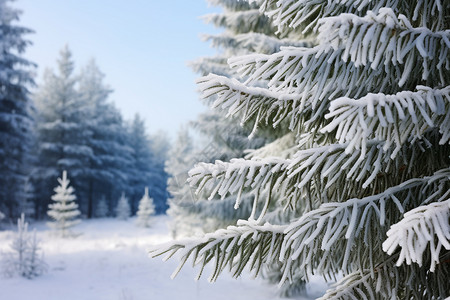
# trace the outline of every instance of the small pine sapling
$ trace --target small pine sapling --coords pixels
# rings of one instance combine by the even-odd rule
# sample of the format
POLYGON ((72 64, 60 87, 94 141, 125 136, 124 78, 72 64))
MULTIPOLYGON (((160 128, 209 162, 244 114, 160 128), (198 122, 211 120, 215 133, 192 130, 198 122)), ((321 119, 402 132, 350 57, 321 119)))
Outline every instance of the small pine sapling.
POLYGON ((43 255, 38 254, 40 250, 39 241, 36 236, 36 229, 31 236, 28 233, 28 224, 25 220, 24 214, 22 213, 21 218, 18 219, 17 223, 18 231, 11 245, 12 252, 5 255, 3 262, 3 270, 6 277, 11 277, 17 274, 28 279, 32 279, 43 274, 47 269, 47 265, 43 259, 43 255))
POLYGON ((56 233, 62 237, 66 237, 71 235, 69 229, 82 221, 76 218, 80 215, 80 211, 78 209, 78 204, 75 203, 76 198, 73 187, 69 186, 70 180, 68 180, 66 171, 63 171, 62 178, 58 178, 59 185, 54 189, 55 193, 51 198, 55 203, 49 205, 49 210, 47 213, 53 220, 53 222, 49 222, 47 223, 50 228, 54 229, 56 233))
POLYGON ((155 208, 153 203, 153 199, 149 197, 148 191, 148 187, 145 187, 145 193, 141 200, 140 199, 137 215, 137 225, 141 227, 150 227, 151 220, 151 216, 155 213, 155 208))
POLYGON ((120 220, 127 220, 130 216, 131 214, 129 202, 124 193, 123 192, 118 202, 116 209, 116 218, 120 220))
POLYGON ((108 216, 109 210, 108 206, 106 202, 106 200, 104 196, 102 196, 102 197, 97 205, 95 215, 99 218, 104 218, 108 216))
POLYGON ((47 268, 47 264, 45 262, 43 258, 43 254, 40 255, 40 242, 37 238, 36 229, 34 229, 32 237, 30 239, 30 243, 28 255, 26 257, 26 262, 25 264, 26 268, 23 276, 29 279, 39 276, 46 272, 47 268))

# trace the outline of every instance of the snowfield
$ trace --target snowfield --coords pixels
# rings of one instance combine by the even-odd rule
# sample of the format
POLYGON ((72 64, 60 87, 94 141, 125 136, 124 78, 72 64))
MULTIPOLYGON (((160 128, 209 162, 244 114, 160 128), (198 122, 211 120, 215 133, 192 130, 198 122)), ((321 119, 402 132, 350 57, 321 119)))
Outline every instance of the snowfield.
MULTIPOLYGON (((147 251, 151 246, 171 240, 166 224, 168 220, 167 216, 154 217, 153 227, 148 229, 136 227, 134 217, 125 222, 110 218, 104 219, 85 220, 73 229, 82 235, 75 238, 62 239, 54 237, 43 222, 29 224, 29 231, 36 227, 49 272, 40 277, 30 280, 16 276, 12 278, 0 277, 1 299, 28 300, 102 300, 181 299, 250 300, 281 299, 276 296, 276 287, 269 285, 262 280, 248 277, 234 279, 228 274, 223 274, 218 281, 212 284, 207 281, 209 274, 208 269, 199 281, 193 280, 197 273, 187 264, 175 279, 171 280, 170 276, 176 268, 178 261, 174 259, 164 262, 159 258, 150 259, 147 251)), ((0 253, 9 252, 14 233, 9 226, 0 232, 0 253)), ((312 298, 299 298, 308 300, 321 295, 326 288, 325 284, 315 281, 309 291, 312 298)))

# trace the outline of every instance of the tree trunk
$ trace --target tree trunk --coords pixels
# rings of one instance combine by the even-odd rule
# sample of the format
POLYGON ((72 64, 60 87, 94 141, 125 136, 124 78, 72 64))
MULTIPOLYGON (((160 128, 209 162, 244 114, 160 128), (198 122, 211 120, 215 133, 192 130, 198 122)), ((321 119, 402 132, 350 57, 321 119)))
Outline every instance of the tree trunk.
POLYGON ((89 184, 88 199, 88 208, 87 215, 88 219, 92 218, 93 216, 93 184, 92 180, 93 179, 89 180, 89 184))

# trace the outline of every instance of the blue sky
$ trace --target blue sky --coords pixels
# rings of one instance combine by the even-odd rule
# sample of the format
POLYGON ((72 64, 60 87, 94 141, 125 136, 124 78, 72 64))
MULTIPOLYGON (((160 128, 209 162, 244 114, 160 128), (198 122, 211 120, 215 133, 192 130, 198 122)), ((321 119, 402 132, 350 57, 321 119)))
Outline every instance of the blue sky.
POLYGON ((26 37, 34 43, 26 51, 25 56, 39 65, 37 72, 37 82, 40 83, 43 70, 47 67, 55 68, 55 63, 61 48, 67 43, 72 51, 76 66, 81 68, 91 57, 95 58, 100 68, 106 75, 105 82, 113 88, 114 92, 110 98, 122 112, 125 118, 130 119, 138 112, 145 118, 149 133, 164 129, 172 138, 180 126, 195 118, 198 113, 206 109, 199 101, 194 81, 198 76, 187 67, 186 62, 202 56, 211 55, 217 52, 199 38, 200 34, 218 32, 214 27, 203 22, 199 16, 218 11, 217 7, 209 7, 205 0, 174 0, 170 1, 138 0, 119 1, 115 0, 16 0, 11 5, 22 10, 20 25, 33 29, 35 33, 26 37))

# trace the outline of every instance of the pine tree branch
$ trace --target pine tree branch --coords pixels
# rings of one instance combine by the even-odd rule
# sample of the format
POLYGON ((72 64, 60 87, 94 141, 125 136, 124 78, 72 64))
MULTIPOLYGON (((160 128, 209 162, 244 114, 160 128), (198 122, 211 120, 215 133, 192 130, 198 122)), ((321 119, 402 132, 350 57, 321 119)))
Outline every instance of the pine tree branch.
POLYGON ((370 271, 371 270, 358 271, 351 273, 345 276, 334 285, 332 289, 327 290, 325 294, 317 300, 325 300, 370 299, 374 300, 377 299, 381 300, 390 298, 397 295, 399 286, 392 283, 397 281, 400 276, 399 271, 395 269, 389 268, 384 263, 375 273, 370 271))
MULTIPOLYGON (((286 168, 289 161, 287 160, 275 158, 266 158, 268 159, 256 160, 234 159, 229 163, 225 163, 217 160, 215 164, 198 163, 189 173, 190 177, 187 181, 193 186, 198 185, 196 193, 198 193, 204 189, 211 191, 209 199, 212 199, 216 194, 220 195, 223 200, 229 192, 232 194, 238 193, 235 204, 235 208, 239 207, 241 198, 244 188, 250 187, 256 190, 268 183, 274 173, 282 169, 280 176, 286 177, 286 168)), ((258 204, 259 198, 257 192, 254 205, 258 204)), ((270 201, 270 198, 265 201, 270 201)))
POLYGON ((176 276, 189 258, 192 257, 193 261, 193 265, 200 265, 201 269, 198 277, 200 277, 206 264, 212 264, 214 267, 213 272, 209 278, 210 281, 215 281, 222 271, 228 267, 234 277, 239 277, 247 265, 257 276, 260 273, 262 265, 276 260, 281 246, 285 226, 280 226, 267 224, 263 225, 258 225, 252 222, 242 221, 236 226, 230 226, 212 233, 205 234, 201 239, 195 238, 189 238, 167 243, 150 250, 152 257, 168 254, 163 260, 167 260, 177 252, 181 254, 181 263, 171 277, 176 276))
POLYGON ((347 1, 343 4, 338 1, 329 1, 323 0, 319 1, 305 0, 298 1, 290 0, 278 1, 280 0, 265 0, 261 2, 260 10, 273 19, 273 23, 278 26, 279 31, 283 32, 291 28, 299 27, 306 33, 317 29, 317 24, 320 19, 332 15, 338 15, 342 13, 357 13, 362 10, 365 11, 367 5, 373 9, 373 3, 368 3, 362 4, 358 7, 356 3, 359 0, 347 1))
POLYGON ((224 198, 228 193, 237 194, 236 207, 239 206, 240 194, 252 190, 255 194, 255 204, 259 203, 260 199, 259 195, 262 190, 268 189, 271 194, 263 200, 270 204, 272 194, 294 206, 299 200, 306 204, 309 209, 317 207, 314 203, 345 201, 354 195, 356 189, 361 196, 370 189, 383 190, 388 187, 397 184, 403 180, 424 174, 431 174, 441 167, 449 164, 447 152, 449 147, 437 147, 433 150, 437 159, 431 161, 429 156, 432 150, 425 148, 429 140, 422 141, 418 140, 413 145, 403 146, 401 154, 391 161, 392 149, 383 152, 383 143, 369 141, 366 148, 346 153, 349 143, 327 145, 298 151, 292 158, 286 159, 271 157, 259 159, 233 159, 229 162, 216 161, 215 164, 200 163, 190 170, 188 182, 193 186, 197 186, 197 193, 203 190, 209 193, 211 199, 217 194, 224 198), (424 159, 423 164, 414 164, 416 159, 424 159), (404 161, 404 157, 409 157, 408 161, 404 161))
POLYGON ((329 44, 321 44, 313 48, 307 48, 287 47, 272 55, 258 54, 250 54, 237 57, 233 57, 228 60, 230 67, 235 68, 237 72, 247 79, 244 84, 253 84, 262 80, 267 82, 268 88, 273 91, 289 94, 293 93, 302 94, 303 98, 311 103, 312 109, 317 110, 316 117, 322 117, 321 113, 326 108, 329 99, 345 96, 350 97, 359 97, 371 92, 395 93, 402 89, 410 89, 420 84, 425 85, 429 82, 444 85, 449 81, 448 72, 438 72, 430 73, 425 69, 422 56, 418 56, 415 61, 410 59, 403 64, 393 64, 391 60, 381 56, 376 69, 372 68, 370 64, 356 66, 354 62, 350 61, 346 62, 342 58, 346 50, 347 45, 340 45, 335 49, 329 44), (426 80, 416 78, 413 74, 420 74, 424 72, 429 73, 426 80))
MULTIPOLYGON (((429 177, 409 180, 398 186, 388 189, 382 193, 361 199, 351 199, 344 203, 333 203, 323 204, 320 208, 310 212, 288 226, 284 225, 259 224, 252 221, 239 221, 237 226, 232 226, 205 235, 201 238, 190 238, 171 242, 158 246, 149 252, 154 256, 166 254, 168 259, 178 252, 181 254, 181 262, 174 275, 178 273, 189 258, 193 257, 193 264, 201 266, 200 276, 203 269, 208 263, 214 266, 210 281, 216 280, 219 274, 228 267, 234 276, 239 276, 247 265, 257 275, 263 265, 280 260, 284 265, 281 283, 289 279, 293 268, 323 274, 336 272, 342 262, 344 270, 358 264, 367 265, 363 262, 369 259, 368 251, 379 246, 370 225, 375 223, 371 218, 377 220, 381 226, 387 226, 389 222, 399 218, 405 207, 416 206, 415 202, 438 201, 449 194, 450 169, 445 169, 429 177), (366 250, 344 246, 339 243, 346 243, 352 247, 354 240, 364 233, 364 243, 357 243, 366 250), (429 196, 430 191, 424 192, 427 188, 438 191, 429 196), (345 249, 345 252, 329 250, 332 249, 345 249), (417 195, 422 196, 418 200, 417 195)), ((380 272, 380 267, 372 265, 365 279, 380 272)), ((384 258, 371 257, 375 261, 384 261, 384 258)), ((381 229, 380 234, 384 233, 381 229)))
POLYGON ((433 89, 423 86, 418 86, 416 92, 405 91, 392 95, 386 95, 382 93, 368 95, 358 99, 353 99, 346 97, 339 98, 331 101, 329 112, 325 117, 332 120, 329 124, 322 128, 320 132, 332 132, 336 130, 336 139, 340 142, 349 142, 348 152, 364 147, 368 139, 373 139, 384 141, 384 151, 394 144, 393 158, 406 142, 412 142, 417 139, 422 139, 430 128, 437 127, 442 135, 439 144, 446 144, 450 139, 450 86, 439 89, 433 89))
MULTIPOLYGON (((251 118, 256 118, 254 131, 261 122, 271 123, 276 127, 286 116, 290 118, 289 129, 300 133, 300 125, 306 126, 306 130, 323 125, 317 123, 325 114, 330 99, 338 97, 357 97, 367 94, 367 91, 389 93, 397 92, 401 85, 408 87, 416 80, 410 74, 425 71, 429 73, 429 68, 425 65, 416 64, 413 66, 409 64, 394 66, 390 60, 380 59, 390 65, 388 69, 381 67, 382 64, 377 64, 377 69, 373 70, 369 64, 357 66, 353 63, 345 63, 341 58, 347 51, 345 43, 344 48, 333 49, 328 45, 317 47, 311 49, 299 48, 288 48, 272 55, 247 55, 229 60, 230 66, 235 67, 239 66, 238 71, 245 76, 250 75, 249 79, 244 83, 214 75, 209 75, 197 81, 205 99, 217 93, 218 98, 214 104, 228 110, 228 115, 242 114, 242 123, 248 122, 251 118), (260 80, 268 80, 269 89, 245 86, 251 82, 256 82, 260 80), (393 85, 392 82, 398 82, 399 86, 393 85), (354 92, 346 92, 349 88, 354 92)), ((445 74, 432 79, 436 81, 448 81, 445 74)))
POLYGON ((450 252, 450 199, 445 201, 418 207, 406 213, 401 221, 391 226, 391 228, 387 233, 388 238, 383 244, 383 250, 390 255, 395 251, 397 247, 401 248, 397 266, 402 265, 406 260, 406 264, 416 263, 421 267, 423 263, 423 254, 429 245, 431 256, 430 272, 434 272, 437 264, 439 264, 439 258, 442 247, 450 252))
POLYGON ((234 79, 224 77, 211 74, 197 80, 203 98, 207 98, 217 94, 217 97, 212 106, 216 108, 220 108, 227 111, 227 117, 240 116, 242 125, 256 118, 253 130, 250 137, 254 135, 260 123, 272 124, 273 127, 277 127, 285 118, 290 118, 290 123, 289 128, 298 132, 303 119, 301 115, 310 111, 310 106, 306 107, 306 102, 301 100, 303 94, 284 94, 257 87, 248 87, 234 79))
POLYGON ((318 24, 321 19, 346 13, 350 13, 358 16, 364 15, 369 11, 378 12, 380 8, 386 7, 390 7, 399 13, 406 15, 408 19, 412 20, 434 30, 438 30, 446 27, 446 17, 450 8, 444 6, 441 0, 431 1, 401 1, 391 1, 387 0, 375 1, 364 1, 360 0, 340 1, 314 0, 266 0, 262 1, 253 0, 252 2, 261 2, 260 10, 273 19, 274 25, 278 26, 279 33, 289 31, 289 28, 301 28, 304 33, 317 30, 318 24))
POLYGON ((392 299, 426 299, 430 300, 435 299, 443 299, 450 296, 450 292, 448 280, 450 273, 450 269, 446 266, 439 268, 435 273, 426 271, 416 266, 406 266, 396 267, 392 264, 392 260, 397 258, 397 254, 377 265, 375 270, 366 269, 358 270, 346 275, 329 289, 319 300, 332 300, 363 299, 379 300, 392 299))
POLYGON ((313 270, 321 274, 335 274, 338 269, 345 270, 354 265, 372 265, 372 261, 383 261, 380 252, 375 250, 381 247, 381 243, 389 226, 401 218, 403 212, 422 203, 444 201, 450 194, 450 169, 446 168, 428 177, 411 179, 393 187, 387 189, 381 193, 359 199, 354 198, 341 203, 332 202, 323 204, 318 208, 302 215, 298 220, 291 223, 284 232, 286 234, 280 254, 280 259, 287 265, 295 264, 298 259, 301 269, 313 270), (289 249, 290 257, 284 253, 289 249), (316 254, 311 258, 311 253, 316 254), (367 261, 370 256, 371 261, 367 261))
POLYGON ((402 87, 408 76, 418 77, 416 73, 412 75, 409 71, 421 58, 423 67, 422 80, 426 80, 431 76, 435 76, 439 80, 441 85, 448 84, 449 80, 448 72, 450 68, 450 30, 434 32, 424 27, 414 28, 404 15, 396 16, 392 8, 381 8, 377 14, 370 11, 363 17, 359 17, 352 14, 343 14, 336 17, 323 18, 320 22, 318 39, 320 44, 328 45, 334 49, 343 49, 342 58, 345 63, 349 59, 354 62, 356 67, 369 64, 374 71, 382 62, 388 68, 401 64, 406 65, 398 85, 402 87), (440 74, 438 76, 432 74, 440 74))

